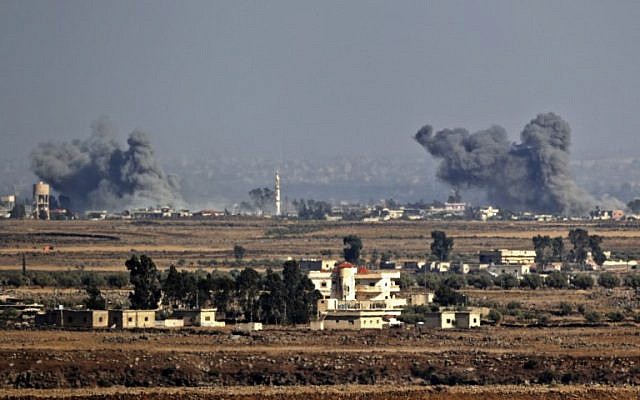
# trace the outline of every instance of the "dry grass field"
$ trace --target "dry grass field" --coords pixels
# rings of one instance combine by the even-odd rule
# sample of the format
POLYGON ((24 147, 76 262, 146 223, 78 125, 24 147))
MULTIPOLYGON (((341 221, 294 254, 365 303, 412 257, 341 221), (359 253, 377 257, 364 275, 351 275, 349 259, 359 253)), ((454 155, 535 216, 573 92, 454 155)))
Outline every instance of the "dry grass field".
MULTIPOLYGON (((561 301, 605 313, 626 306, 638 312, 637 296, 630 289, 596 290, 462 290, 472 303, 504 307, 517 302, 522 311, 532 310, 550 315, 547 327, 506 314, 502 326, 485 326, 474 331, 397 329, 369 332, 314 332, 301 328, 267 327, 266 331, 240 335, 233 332, 231 327, 221 330, 194 329, 179 331, 114 331, 0 330, 0 399, 63 398, 124 399, 329 399, 513 399, 637 399, 640 395, 640 336, 637 324, 629 317, 623 322, 586 326, 579 312, 560 318, 555 315, 561 301)), ((245 264, 256 268, 277 264, 288 257, 341 257, 342 238, 349 233, 362 237, 366 259, 373 251, 392 251, 398 259, 424 258, 432 230, 442 229, 455 239, 454 254, 472 260, 480 248, 531 248, 532 235, 565 236, 570 229, 581 226, 604 237, 603 249, 628 254, 640 253, 640 230, 637 224, 469 222, 399 222, 375 224, 355 223, 295 222, 234 218, 204 221, 70 221, 66 222, 0 221, 0 270, 20 270, 22 253, 30 270, 72 270, 125 271, 124 262, 133 252, 149 254, 162 270, 174 263, 187 270, 240 268, 245 264), (244 263, 232 264, 235 243, 247 248, 244 263)), ((25 287, 1 288, 3 293, 40 300, 62 296, 80 299, 83 290, 25 287)), ((107 296, 126 296, 126 291, 104 290, 107 296)))
POLYGON ((583 227, 604 237, 603 249, 623 253, 640 253, 640 230, 638 224, 552 223, 518 222, 460 222, 404 221, 381 223, 362 223, 294 222, 258 219, 229 218, 219 220, 197 221, 0 221, 0 269, 20 269, 21 255, 25 252, 29 268, 43 270, 85 269, 89 270, 124 271, 124 260, 133 252, 144 253, 152 257, 161 269, 177 263, 183 268, 199 268, 210 269, 214 266, 224 268, 233 258, 233 246, 238 243, 247 249, 245 260, 256 260, 256 267, 263 260, 283 260, 289 257, 318 257, 324 254, 338 258, 341 254, 342 238, 350 233, 358 235, 363 239, 365 259, 375 249, 380 253, 391 250, 400 259, 422 259, 429 246, 431 230, 442 229, 455 239, 454 253, 470 260, 475 260, 475 255, 480 249, 503 248, 532 248, 531 237, 537 234, 566 236, 570 228, 583 227))

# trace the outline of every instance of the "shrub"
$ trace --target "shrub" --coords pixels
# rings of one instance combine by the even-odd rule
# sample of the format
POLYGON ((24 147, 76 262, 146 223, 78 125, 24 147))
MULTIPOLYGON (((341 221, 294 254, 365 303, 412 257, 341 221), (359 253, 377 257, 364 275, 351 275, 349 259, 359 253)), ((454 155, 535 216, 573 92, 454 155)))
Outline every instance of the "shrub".
POLYGON ((572 313, 573 309, 572 305, 570 303, 566 302, 561 302, 559 306, 559 308, 558 315, 565 316, 566 316, 572 313))
POLYGON ((631 287, 632 288, 636 288, 640 287, 640 274, 635 273, 625 276, 624 281, 625 286, 631 287))
POLYGON ((502 274, 498 276, 497 276, 495 280, 495 284, 500 287, 508 290, 513 288, 517 286, 518 285, 518 281, 516 277, 510 274, 502 274))
POLYGON ((557 378, 555 372, 547 369, 541 373, 538 379, 538 382, 544 384, 549 384, 553 383, 557 381, 557 378))
POLYGON ((488 319, 491 321, 495 324, 499 324, 502 319, 502 315, 498 310, 492 309, 491 309, 488 315, 488 319))
POLYGON ((572 283, 576 288, 584 290, 592 288, 594 284, 594 280, 593 279, 590 275, 586 274, 578 274, 573 277, 572 282, 572 283))
POLYGON ((602 318, 600 313, 596 311, 586 311, 584 315, 586 322, 591 323, 595 323, 600 322, 601 318, 602 318))
POLYGON ((541 325, 545 326, 549 324, 551 319, 549 314, 545 313, 541 313, 537 315, 537 322, 540 326, 541 325))
POLYGON ((607 317, 610 321, 615 322, 620 322, 624 320, 625 319, 625 315, 621 312, 617 311, 613 311, 606 314, 607 317))
POLYGON ((534 290, 543 286, 543 281, 539 274, 527 274, 526 276, 525 274, 520 284, 520 286, 524 288, 529 288, 534 290))
POLYGON ((539 364, 539 363, 537 360, 533 359, 529 359, 523 363, 523 369, 532 370, 538 368, 539 364))
POLYGON ((518 302, 516 301, 512 301, 508 303, 506 307, 507 307, 508 310, 515 310, 520 308, 521 306, 522 305, 518 302))
POLYGON ((481 289, 486 289, 494 285, 493 279, 490 274, 486 273, 487 272, 483 272, 475 275, 470 275, 467 279, 468 283, 476 288, 481 289))
POLYGON ((606 288, 613 288, 619 285, 620 281, 618 277, 612 273, 606 272, 599 275, 598 280, 598 285, 599 285, 606 288))
POLYGON ((561 272, 555 271, 548 275, 545 281, 546 285, 551 288, 556 288, 560 289, 568 287, 567 279, 567 275, 561 272))

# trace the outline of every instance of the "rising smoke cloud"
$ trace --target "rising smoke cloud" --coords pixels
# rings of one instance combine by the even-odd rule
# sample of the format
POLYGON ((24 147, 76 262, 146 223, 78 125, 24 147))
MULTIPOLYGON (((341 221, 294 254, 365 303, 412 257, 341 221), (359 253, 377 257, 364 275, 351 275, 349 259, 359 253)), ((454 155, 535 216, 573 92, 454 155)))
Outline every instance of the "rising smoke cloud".
POLYGON ((31 154, 31 170, 42 180, 50 184, 56 192, 69 198, 74 211, 93 209, 119 210, 128 207, 137 207, 155 205, 179 204, 182 202, 176 178, 165 173, 155 157, 147 135, 139 130, 132 132, 127 140, 128 148, 124 151, 117 141, 110 121, 106 118, 101 118, 92 124, 92 135, 84 140, 79 139, 63 143, 40 143, 31 154))
POLYGON ((431 155, 440 160, 437 177, 456 188, 474 187, 484 189, 490 202, 500 207, 515 211, 531 211, 570 215, 584 215, 594 206, 595 200, 578 187, 570 174, 569 163, 570 128, 567 122, 553 113, 540 114, 527 125, 522 132, 520 144, 513 144, 508 141, 506 130, 499 126, 494 126, 488 129, 471 134, 465 129, 445 129, 434 134, 432 127, 428 125, 419 130, 414 137, 431 155))

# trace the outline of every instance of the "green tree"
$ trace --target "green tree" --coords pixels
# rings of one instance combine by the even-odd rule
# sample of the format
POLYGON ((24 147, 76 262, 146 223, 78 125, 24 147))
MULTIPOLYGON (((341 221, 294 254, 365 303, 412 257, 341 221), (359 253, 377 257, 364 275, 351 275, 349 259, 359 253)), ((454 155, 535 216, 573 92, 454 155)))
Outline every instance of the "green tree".
POLYGON ((343 238, 343 250, 345 262, 346 261, 353 264, 358 264, 360 257, 360 253, 363 247, 360 237, 353 235, 349 235, 343 238))
POLYGON ((435 302, 443 306, 461 305, 465 303, 465 296, 456 291, 448 286, 444 285, 440 285, 440 287, 436 290, 434 298, 435 302))
POLYGON ((176 306, 181 302, 185 289, 183 285, 183 281, 182 277, 174 265, 171 265, 162 285, 162 289, 164 294, 164 301, 169 304, 176 306))
POLYGON ((411 287, 415 285, 416 281, 415 280, 411 274, 405 272, 401 272, 400 277, 398 281, 398 285, 400 286, 400 289, 406 289, 411 287))
POLYGON ((520 286, 523 287, 527 287, 534 290, 539 288, 543 286, 543 281, 540 275, 538 274, 526 274, 528 275, 524 275, 522 281, 520 282, 520 286))
POLYGON ((489 273, 485 272, 481 272, 476 274, 470 275, 467 278, 468 284, 476 288, 481 289, 486 289, 494 285, 493 278, 489 273))
POLYGON ((426 274, 420 274, 416 275, 416 281, 417 285, 426 289, 432 290, 436 290, 440 285, 441 279, 438 275, 431 273, 426 274))
POLYGON ((288 322, 295 324, 303 324, 308 323, 315 311, 316 307, 316 302, 320 296, 311 280, 301 270, 297 261, 290 260, 284 263, 283 270, 283 281, 286 292, 286 314, 288 322))
POLYGON ((535 260, 539 266, 543 266, 547 265, 552 261, 553 255, 552 239, 548 236, 537 235, 532 238, 533 244, 536 255, 535 260))
POLYGON ((274 272, 270 267, 263 278, 263 291, 260 297, 260 304, 262 319, 265 322, 271 324, 280 324, 284 322, 286 317, 286 289, 280 274, 274 272))
POLYGON ((467 283, 463 275, 451 275, 447 277, 446 277, 442 283, 447 286, 453 289, 457 290, 461 289, 465 287, 467 283))
POLYGON ((617 287, 620 283, 620 279, 615 275, 609 272, 604 272, 599 275, 598 280, 598 285, 607 288, 612 288, 617 287))
POLYGON ((578 228, 570 230, 569 235, 569 239, 573 246, 573 248, 570 253, 570 257, 571 261, 583 266, 586 261, 588 252, 589 242, 589 236, 587 231, 581 228, 578 228))
POLYGON ((152 259, 144 255, 139 256, 133 255, 125 264, 130 273, 130 283, 134 286, 134 290, 129 296, 132 309, 156 309, 161 297, 161 290, 160 275, 152 259))
POLYGON ((630 287, 635 289, 640 287, 640 274, 634 273, 635 274, 630 274, 626 276, 625 275, 624 282, 625 286, 630 287))
POLYGON ((100 290, 95 283, 91 283, 85 287, 85 291, 88 297, 84 299, 84 304, 87 309, 98 310, 102 310, 106 309, 106 301, 102 294, 100 290))
POLYGON ((516 277, 514 275, 504 273, 506 274, 500 274, 500 275, 496 277, 495 282, 496 285, 508 290, 518 286, 518 281, 516 277))
POLYGON ((235 281, 229 274, 223 273, 215 272, 207 275, 207 282, 208 290, 212 297, 213 302, 217 310, 230 316, 235 316, 236 314, 234 308, 235 299, 234 295, 235 289, 235 281))
POLYGON ((240 245, 236 244, 233 249, 233 253, 236 260, 239 261, 243 259, 245 255, 246 251, 244 247, 240 245))
POLYGON ((564 242, 562 237, 558 236, 553 238, 551 243, 552 247, 553 259, 555 261, 560 261, 560 262, 564 260, 564 242))
POLYGON ((448 238, 445 232, 437 230, 431 232, 432 242, 430 246, 431 252, 439 261, 448 261, 450 253, 454 245, 454 241, 453 238, 448 238))
POLYGON ((572 283, 576 288, 584 290, 592 288, 594 284, 594 280, 593 280, 592 276, 591 276, 587 274, 577 274, 572 278, 572 283))
POLYGON ((552 288, 562 289, 568 287, 568 281, 567 276, 563 273, 558 271, 554 271, 548 275, 545 281, 546 286, 552 288))
POLYGON ((245 268, 240 273, 236 279, 236 286, 237 296, 244 314, 245 319, 253 322, 254 318, 258 318, 259 304, 257 301, 259 297, 261 286, 261 278, 258 272, 251 268, 245 268))
POLYGON ((603 240, 602 236, 596 235, 590 235, 589 238, 589 246, 592 253, 592 257, 594 261, 597 265, 602 266, 604 262, 605 262, 607 258, 604 252, 600 246, 603 240))

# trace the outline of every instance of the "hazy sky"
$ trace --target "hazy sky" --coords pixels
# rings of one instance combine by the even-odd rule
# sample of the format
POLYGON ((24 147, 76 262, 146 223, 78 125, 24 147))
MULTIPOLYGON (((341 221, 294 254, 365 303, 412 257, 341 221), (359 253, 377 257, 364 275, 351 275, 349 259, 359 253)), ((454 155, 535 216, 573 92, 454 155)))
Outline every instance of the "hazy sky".
POLYGON ((202 1, 0 1, 0 156, 27 154, 37 142, 88 136, 90 123, 103 114, 112 118, 122 138, 136 127, 151 132, 154 145, 163 157, 173 152, 179 157, 228 155, 253 156, 261 154, 270 158, 359 154, 427 156, 409 137, 427 122, 438 128, 462 126, 474 131, 498 123, 516 139, 523 126, 539 112, 557 111, 573 128, 574 157, 589 158, 602 154, 637 155, 640 120, 640 1, 383 1, 202 1))

